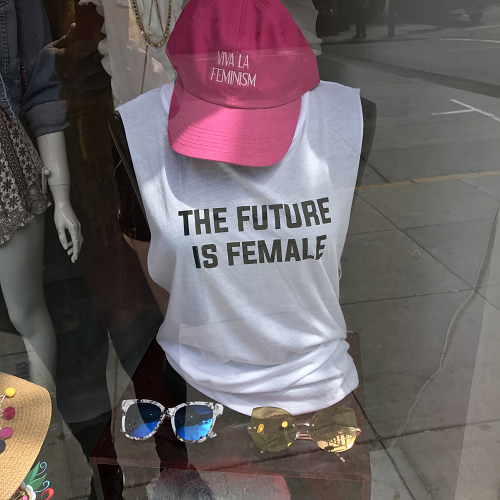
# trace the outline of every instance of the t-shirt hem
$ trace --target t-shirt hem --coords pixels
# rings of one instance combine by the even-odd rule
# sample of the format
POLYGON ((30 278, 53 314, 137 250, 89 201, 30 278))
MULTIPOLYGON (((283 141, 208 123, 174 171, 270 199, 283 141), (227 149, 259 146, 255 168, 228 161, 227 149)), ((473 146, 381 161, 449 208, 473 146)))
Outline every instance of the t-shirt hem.
MULTIPOLYGON (((293 415, 297 415, 314 412, 332 406, 345 398, 359 386, 359 379, 355 367, 353 367, 353 374, 349 374, 346 378, 350 381, 345 381, 341 388, 337 390, 334 398, 330 399, 316 399, 313 405, 310 401, 305 404, 303 402, 299 403, 284 404, 283 402, 276 403, 277 406, 286 410, 293 415)), ((193 387, 204 394, 234 411, 250 416, 253 409, 260 405, 254 404, 244 404, 240 401, 236 402, 230 394, 211 390, 192 382, 189 382, 193 387)))

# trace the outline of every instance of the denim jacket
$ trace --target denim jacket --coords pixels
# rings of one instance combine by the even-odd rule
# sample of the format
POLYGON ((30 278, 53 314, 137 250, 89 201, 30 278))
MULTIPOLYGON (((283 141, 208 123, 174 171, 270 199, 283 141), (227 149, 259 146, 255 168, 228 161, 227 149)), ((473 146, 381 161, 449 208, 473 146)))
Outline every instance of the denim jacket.
POLYGON ((0 106, 12 117, 17 116, 22 110, 35 137, 63 130, 68 126, 66 102, 59 98, 61 87, 56 75, 54 50, 52 46, 49 26, 42 0, 0 0, 0 30, 1 34, 0 49, 0 106))

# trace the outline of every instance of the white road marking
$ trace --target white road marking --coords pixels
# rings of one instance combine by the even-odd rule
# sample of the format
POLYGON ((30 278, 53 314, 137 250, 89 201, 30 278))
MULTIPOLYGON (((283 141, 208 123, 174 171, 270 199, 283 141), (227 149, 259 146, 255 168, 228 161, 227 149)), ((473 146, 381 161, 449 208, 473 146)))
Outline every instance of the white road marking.
POLYGON ((479 109, 464 103, 455 99, 451 99, 451 101, 468 109, 463 110, 458 110, 446 112, 432 113, 430 114, 434 116, 443 115, 459 114, 463 113, 476 112, 488 117, 496 121, 500 122, 500 117, 488 112, 479 109))
POLYGON ((431 113, 431 115, 436 116, 441 115, 445 115, 460 114, 473 112, 475 111, 470 109, 466 109, 464 110, 458 110, 445 112, 441 112, 431 113))
POLYGON ((500 117, 497 116, 491 113, 487 112, 466 104, 460 101, 453 99, 450 100, 455 103, 465 107, 473 111, 477 112, 494 120, 500 122, 500 117))
POLYGON ((468 28, 466 28, 466 31, 471 31, 483 29, 494 28, 500 27, 500 25, 487 25, 483 26, 479 26, 468 28))

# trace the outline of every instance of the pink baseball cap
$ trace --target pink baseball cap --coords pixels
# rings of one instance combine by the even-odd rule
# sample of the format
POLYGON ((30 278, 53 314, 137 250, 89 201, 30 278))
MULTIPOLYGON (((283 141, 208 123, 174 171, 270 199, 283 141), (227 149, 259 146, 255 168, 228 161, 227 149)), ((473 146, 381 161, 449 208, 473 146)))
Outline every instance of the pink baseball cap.
POLYGON ((168 136, 171 147, 178 153, 192 157, 256 167, 273 165, 283 158, 291 145, 299 115, 302 95, 320 83, 315 55, 284 5, 278 0, 190 0, 182 12, 168 41, 167 54, 177 73, 169 113, 168 136))

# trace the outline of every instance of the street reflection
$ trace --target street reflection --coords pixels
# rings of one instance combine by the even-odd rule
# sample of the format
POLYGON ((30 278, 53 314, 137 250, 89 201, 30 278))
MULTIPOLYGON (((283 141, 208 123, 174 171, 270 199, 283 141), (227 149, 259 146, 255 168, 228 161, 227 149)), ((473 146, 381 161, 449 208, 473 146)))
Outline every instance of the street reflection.
MULTIPOLYGON (((359 351, 355 357, 363 383, 357 397, 364 432, 346 453, 346 464, 325 461, 295 443, 303 466, 336 472, 345 464, 354 473, 364 470, 374 498, 497 499, 499 489, 500 347, 497 333, 500 316, 500 238, 498 228, 500 177, 498 140, 500 129, 498 58, 500 47, 500 4, 488 1, 473 2, 305 0, 284 2, 317 54, 321 78, 361 89, 365 129, 355 197, 342 263, 341 302, 347 325, 359 337, 359 351)), ((221 477, 207 471, 207 449, 171 445, 168 426, 139 447, 119 434, 121 400, 141 397, 142 386, 132 379, 140 363, 152 366, 155 376, 146 379, 162 397, 162 353, 149 348, 169 299, 159 296, 147 273, 147 251, 132 251, 123 238, 123 219, 118 220, 113 179, 128 177, 108 130, 108 119, 118 106, 173 79, 175 74, 162 48, 146 44, 136 18, 145 20, 153 6, 149 33, 154 41, 173 28, 185 1, 122 2, 113 0, 102 5, 74 6, 73 2, 46 3, 53 38, 52 57, 68 108, 69 127, 65 133, 72 187, 71 198, 86 241, 76 265, 71 263, 52 224, 54 207, 47 210, 45 226, 40 222, 26 258, 37 266, 38 289, 44 281, 45 330, 38 324, 36 336, 44 342, 27 340, 21 323, 35 317, 34 309, 22 312, 20 322, 12 312, 13 302, 19 303, 5 279, 0 279, 4 300, 1 305, 0 370, 43 384, 56 396, 61 415, 42 452, 50 455, 52 481, 59 481, 67 498, 98 498, 101 492, 92 480, 90 465, 103 457, 103 467, 94 469, 106 498, 148 498, 144 484, 160 491, 178 472, 160 471, 162 461, 191 462, 201 470, 187 473, 201 492, 221 484, 221 477)), ((210 445, 220 453, 244 447, 249 463, 263 460, 229 424, 210 445), (224 431, 229 436, 223 449, 224 431)), ((284 497, 301 482, 271 480, 268 476, 259 491, 275 489, 284 497)), ((179 397, 201 398, 198 393, 185 394, 175 375, 163 373, 165 386, 175 387, 179 397)), ((135 233, 129 236, 140 241, 141 207, 132 208, 135 233)), ((312 480, 308 490, 321 498, 332 489, 312 480)), ((247 223, 268 224, 257 208, 247 223)), ((354 439, 342 434, 334 442, 349 449, 354 439)), ((343 483, 338 498, 359 498, 343 483)), ((286 462, 289 457, 266 458, 267 467, 286 462)), ((15 251, 12 257, 20 265, 23 252, 15 251)), ((316 255, 318 242, 310 242, 308 249, 316 255)), ((2 259, 5 248, 0 247, 0 267, 9 268, 2 259)))

